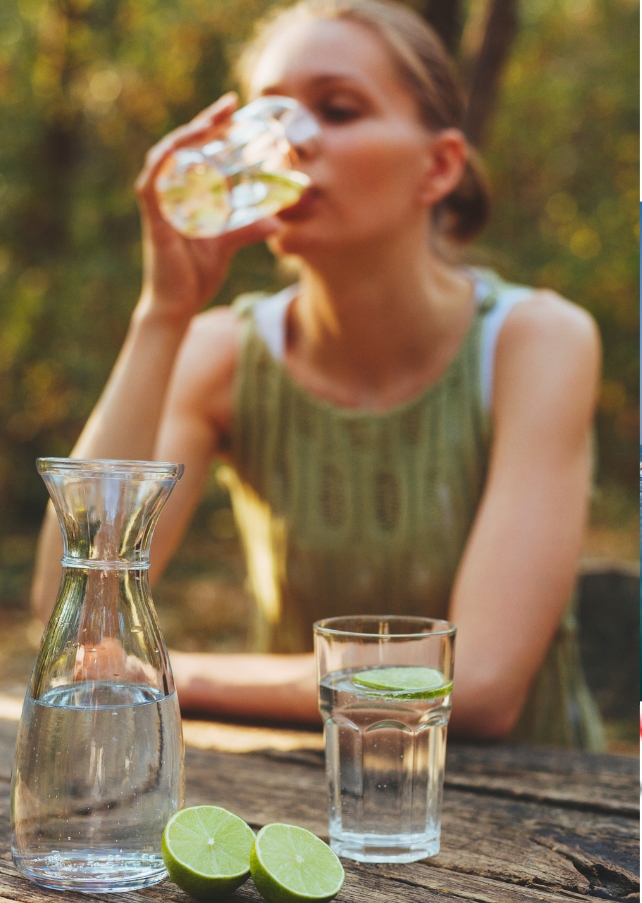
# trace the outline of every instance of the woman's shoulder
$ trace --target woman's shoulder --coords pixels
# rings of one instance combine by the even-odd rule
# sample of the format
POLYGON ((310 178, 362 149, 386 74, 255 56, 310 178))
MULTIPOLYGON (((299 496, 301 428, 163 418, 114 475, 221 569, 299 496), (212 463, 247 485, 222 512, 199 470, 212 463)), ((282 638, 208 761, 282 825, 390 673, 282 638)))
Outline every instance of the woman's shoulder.
POLYGON ((199 362, 208 367, 220 365, 230 358, 236 356, 242 333, 243 327, 241 314, 231 306, 222 306, 212 308, 194 317, 184 338, 181 355, 195 363, 199 362))
POLYGON ((534 287, 505 280, 493 270, 475 267, 474 271, 480 303, 480 311, 484 320, 484 338, 493 344, 492 356, 500 358, 513 354, 518 356, 530 348, 541 351, 541 366, 547 366, 557 353, 562 357, 572 357, 574 353, 600 357, 600 341, 596 322, 588 311, 552 289, 534 287))
POLYGON ((493 311, 497 307, 507 307, 510 311, 510 321, 530 323, 532 328, 559 327, 573 331, 596 331, 595 322, 589 312, 578 304, 571 301, 552 289, 535 287, 505 279, 492 269, 481 267, 470 268, 474 276, 483 307, 485 299, 494 302, 488 305, 488 310, 493 311))
POLYGON ((257 329, 261 327, 259 313, 271 305, 260 302, 278 301, 280 309, 282 300, 290 298, 291 288, 275 294, 263 291, 246 292, 236 297, 231 304, 213 307, 193 318, 183 343, 181 357, 187 360, 188 365, 215 373, 226 371, 231 376, 237 362, 244 334, 248 326, 256 320, 257 329))
POLYGON ((215 422, 219 428, 227 422, 230 409, 234 378, 243 331, 242 319, 238 312, 227 305, 210 309, 194 317, 183 340, 173 374, 171 398, 176 405, 184 410, 188 409, 215 422))
POLYGON ((550 289, 533 289, 522 301, 511 309, 497 341, 494 397, 496 401, 495 415, 502 410, 517 410, 525 404, 533 419, 535 410, 548 411, 552 418, 558 408, 563 415, 570 407, 592 409, 598 385, 601 359, 601 345, 597 326, 589 312, 550 289))
POLYGON ((520 302, 512 307, 502 330, 498 351, 521 347, 525 345, 544 345, 551 355, 556 347, 568 354, 574 350, 599 351, 599 333, 594 319, 586 309, 562 296, 554 290, 531 288, 525 292, 520 302))

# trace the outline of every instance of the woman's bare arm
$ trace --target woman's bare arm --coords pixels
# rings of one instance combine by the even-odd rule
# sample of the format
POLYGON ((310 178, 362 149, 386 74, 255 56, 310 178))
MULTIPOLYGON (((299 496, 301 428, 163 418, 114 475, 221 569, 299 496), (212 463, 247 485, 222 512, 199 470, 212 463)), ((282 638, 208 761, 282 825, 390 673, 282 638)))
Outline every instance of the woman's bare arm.
MULTIPOLYGON (((161 572, 184 530, 194 507, 200 497, 212 454, 212 433, 207 425, 214 424, 219 428, 230 421, 231 391, 241 327, 232 310, 214 310, 196 318, 179 356, 169 391, 155 452, 158 459, 177 460, 189 453, 191 463, 169 500, 156 528, 151 551, 152 577, 161 572), (218 349, 215 364, 212 360, 212 349, 218 349), (197 363, 205 360, 209 362, 207 370, 197 363)), ((217 715, 308 723, 318 721, 314 658, 310 655, 280 655, 189 653, 172 650, 170 655, 175 682, 182 710, 217 715)))
POLYGON ((308 724, 320 723, 317 699, 316 672, 313 654, 289 655, 184 653, 171 650, 170 657, 180 704, 182 710, 258 720, 287 721, 308 724))
MULTIPOLYGON (((151 318, 135 317, 116 365, 104 392, 71 454, 72 457, 113 458, 146 460, 153 457, 153 450, 166 388, 176 354, 182 340, 184 331, 151 318)), ((32 593, 32 604, 35 613, 44 621, 48 618, 55 601, 61 572, 62 539, 56 515, 50 502, 39 539, 32 593)))
MULTIPOLYGON (((149 152, 136 185, 143 230, 143 287, 124 344, 108 382, 71 455, 75 457, 141 459, 154 459, 169 386, 178 352, 182 346, 193 318, 217 291, 226 274, 230 259, 240 247, 263 239, 280 227, 277 220, 267 219, 212 239, 189 240, 177 233, 160 215, 154 186, 155 178, 164 160, 177 148, 213 136, 228 120, 237 104, 234 95, 226 95, 190 122, 169 134, 149 152)), ((48 618, 56 597, 60 577, 61 537, 55 515, 50 504, 39 539, 32 593, 32 607, 42 621, 48 618)), ((188 474, 178 497, 185 501, 204 477, 192 468, 202 457, 203 443, 213 446, 213 435, 203 436, 213 428, 202 419, 192 435, 185 435, 174 459, 187 464, 188 474), (191 439, 195 439, 197 447, 190 460, 191 439)))
POLYGON ((532 682, 568 603, 576 576, 586 517, 590 478, 590 435, 599 376, 600 346, 595 324, 585 312, 551 293, 541 293, 517 306, 509 316, 498 341, 493 403, 494 439, 486 490, 461 563, 452 598, 449 617, 457 626, 452 727, 455 733, 480 737, 505 736, 516 722, 532 682))
MULTIPOLYGON (((497 351, 493 409, 494 439, 487 488, 459 569, 449 616, 458 626, 452 732, 463 736, 502 737, 513 727, 571 593, 577 568, 586 516, 590 471, 589 441, 599 372, 599 340, 592 320, 578 308, 550 294, 540 293, 514 310, 503 328, 497 351)), ((217 713, 308 722, 317 718, 313 656, 190 656, 174 653, 172 657, 182 707, 217 713)))
MULTIPOLYGON (((185 474, 172 494, 156 529, 151 551, 152 579, 160 574, 178 542, 201 495, 209 464, 229 419, 230 397, 240 329, 233 311, 216 310, 194 317, 222 282, 230 259, 238 248, 273 234, 281 225, 274 219, 263 220, 215 239, 189 240, 180 237, 160 216, 152 183, 159 167, 176 146, 201 139, 234 110, 234 100, 226 97, 181 129, 168 136, 150 151, 136 187, 143 220, 144 286, 124 344, 110 379, 71 456, 178 461, 185 464, 185 474)), ((223 713, 311 721, 317 715, 312 656, 206 656, 172 653, 176 682, 182 707, 223 713)), ((55 513, 50 505, 40 535, 32 593, 33 612, 45 622, 54 604, 60 579, 61 537, 55 513)))

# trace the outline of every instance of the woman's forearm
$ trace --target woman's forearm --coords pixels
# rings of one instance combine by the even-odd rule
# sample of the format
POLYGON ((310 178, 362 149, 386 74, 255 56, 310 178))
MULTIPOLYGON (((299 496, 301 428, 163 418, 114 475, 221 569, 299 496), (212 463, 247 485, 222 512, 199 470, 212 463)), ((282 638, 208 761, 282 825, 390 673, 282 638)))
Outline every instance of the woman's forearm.
MULTIPOLYGON (((293 722, 303 724, 320 724, 315 663, 313 654, 287 655, 186 653, 172 650, 170 655, 175 684, 181 709, 185 713, 199 713, 216 716, 277 722, 293 722)), ((480 722, 468 710, 474 701, 460 698, 459 705, 454 707, 450 731, 456 736, 496 739, 502 737, 505 731, 499 723, 480 722)))
POLYGON ((189 324, 189 318, 178 321, 169 320, 153 312, 143 300, 134 313, 128 333, 118 358, 103 392, 72 452, 72 457, 113 458, 148 460, 152 458, 164 402, 177 353, 189 324))
POLYGON ((61 578, 62 537, 59 524, 51 501, 47 507, 45 518, 41 529, 37 548, 33 580, 31 587, 31 605, 33 613, 43 624, 48 620, 55 603, 61 578))
MULTIPOLYGON (((166 320, 153 312, 147 299, 143 298, 134 313, 128 334, 108 382, 71 455, 71 457, 152 460, 164 402, 175 359, 190 320, 166 320)), ((31 597, 33 613, 44 622, 49 618, 57 595, 61 573, 62 543, 60 529, 53 507, 49 504, 39 538, 31 597)))
POLYGON ((313 654, 288 655, 185 653, 171 651, 170 657, 181 710, 253 719, 314 724, 319 722, 315 665, 313 654))

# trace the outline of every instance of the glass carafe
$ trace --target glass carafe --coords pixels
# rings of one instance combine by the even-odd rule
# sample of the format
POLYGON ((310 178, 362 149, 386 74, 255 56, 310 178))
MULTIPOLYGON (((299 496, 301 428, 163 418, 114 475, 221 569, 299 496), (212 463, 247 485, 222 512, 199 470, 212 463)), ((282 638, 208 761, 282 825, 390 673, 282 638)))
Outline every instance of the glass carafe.
POLYGON ((16 867, 24 876, 47 887, 99 892, 137 889, 161 881, 166 875, 161 853, 161 836, 167 820, 183 803, 183 750, 180 715, 169 662, 152 603, 148 577, 150 542, 160 511, 183 471, 183 465, 156 462, 43 458, 37 463, 58 515, 63 535, 62 578, 55 607, 45 630, 24 703, 12 778, 12 853, 16 867))

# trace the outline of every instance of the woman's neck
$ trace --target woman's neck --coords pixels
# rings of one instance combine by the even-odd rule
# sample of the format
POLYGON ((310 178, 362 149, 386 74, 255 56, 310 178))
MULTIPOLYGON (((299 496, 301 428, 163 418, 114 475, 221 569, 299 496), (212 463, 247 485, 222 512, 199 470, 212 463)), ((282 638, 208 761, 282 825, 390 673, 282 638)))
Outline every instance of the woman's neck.
POLYGON ((461 346, 473 312, 473 289, 470 279, 435 255, 423 245, 409 254, 398 246, 379 249, 377 254, 360 254, 353 250, 347 260, 324 265, 305 263, 301 279, 301 291, 289 310, 286 349, 286 360, 292 375, 314 394, 343 406, 380 410, 403 402, 440 377, 461 346))

